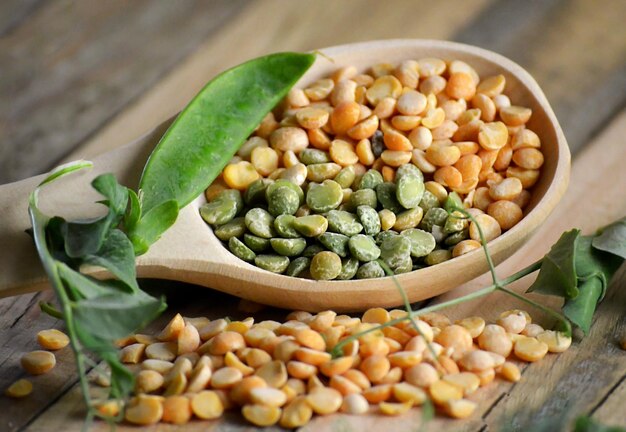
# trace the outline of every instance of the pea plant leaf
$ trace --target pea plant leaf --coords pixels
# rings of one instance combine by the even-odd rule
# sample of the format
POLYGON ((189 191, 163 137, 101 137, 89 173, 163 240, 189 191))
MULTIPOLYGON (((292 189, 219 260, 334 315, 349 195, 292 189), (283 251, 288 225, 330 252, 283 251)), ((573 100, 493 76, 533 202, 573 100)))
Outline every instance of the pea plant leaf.
POLYGON ((104 196, 105 200, 98 201, 108 207, 109 211, 109 216, 113 225, 117 225, 125 213, 127 206, 129 189, 119 184, 113 174, 108 173, 96 177, 92 182, 92 187, 104 196))
POLYGON ((602 290, 600 300, 603 298, 609 283, 613 275, 623 262, 623 258, 607 252, 597 249, 593 246, 594 236, 582 236, 578 243, 575 252, 576 259, 575 264, 577 279, 580 284, 591 278, 598 278, 602 285, 602 290))
POLYGON ((128 189, 129 197, 129 206, 128 210, 124 216, 124 227, 127 233, 128 232, 132 231, 141 217, 141 207, 139 198, 136 192, 131 189, 128 189))
POLYGON ((574 324, 579 327, 587 334, 590 328, 595 310, 601 297, 603 288, 602 282, 598 277, 593 277, 583 282, 580 286, 580 294, 575 298, 566 300, 562 308, 564 315, 574 324))
POLYGON ((119 292, 112 294, 98 296, 94 298, 80 300, 76 302, 74 314, 77 325, 92 335, 107 341, 112 341, 122 338, 146 325, 159 315, 164 309, 165 304, 162 299, 157 299, 141 292, 130 294, 119 292))
POLYGON ((100 217, 84 220, 65 222, 64 227, 62 228, 65 241, 65 250, 68 256, 74 258, 96 253, 102 246, 111 228, 118 225, 125 212, 128 201, 128 189, 118 183, 112 174, 104 174, 95 178, 92 182, 92 187, 103 195, 105 199, 99 202, 107 207, 107 213, 100 217))
POLYGON ((101 247, 96 254, 85 255, 83 263, 105 268, 121 281, 133 291, 139 290, 136 279, 136 270, 134 260, 135 255, 132 243, 126 235, 120 229, 112 229, 108 235, 101 247))
POLYGON ((535 291, 539 293, 564 297, 563 313, 570 321, 588 333, 592 322, 593 316, 598 304, 603 298, 611 279, 623 262, 622 250, 625 246, 624 239, 626 232, 626 226, 623 219, 600 231, 599 235, 585 236, 580 236, 580 230, 572 230, 564 233, 546 256, 542 259, 539 275, 528 291, 535 291))
POLYGON ((593 316, 598 303, 602 300, 612 277, 624 260, 620 257, 597 249, 593 247, 594 236, 584 236, 579 239, 575 252, 575 264, 579 294, 576 298, 566 298, 563 308, 564 315, 585 332, 589 332, 593 316))
POLYGON ((74 270, 63 263, 58 263, 57 268, 59 276, 64 283, 69 298, 73 301, 79 301, 83 299, 90 299, 113 294, 117 292, 116 288, 109 285, 110 281, 102 281, 86 275, 74 270))
POLYGON ((64 221, 61 228, 65 246, 65 253, 72 258, 78 258, 90 254, 95 254, 100 249, 111 226, 111 220, 108 215, 96 218, 69 222, 64 221))
POLYGON ((540 271, 538 277, 528 290, 529 293, 535 291, 542 294, 560 296, 566 298, 573 298, 578 295, 577 280, 575 266, 575 257, 576 247, 580 234, 580 230, 576 229, 563 233, 559 239, 552 247, 547 255, 543 258, 540 271))
POLYGON ((594 238, 592 243, 594 248, 600 250, 611 253, 620 257, 626 260, 626 217, 606 227, 594 238))
POLYGON ((48 221, 45 232, 50 254, 57 260, 65 263, 71 266, 71 267, 80 265, 80 259, 70 257, 66 252, 65 247, 65 237, 64 233, 66 225, 65 219, 55 216, 48 221))
POLYGON ((600 423, 592 418, 585 416, 581 416, 576 419, 574 427, 574 432, 626 432, 626 428, 617 426, 607 426, 600 423))

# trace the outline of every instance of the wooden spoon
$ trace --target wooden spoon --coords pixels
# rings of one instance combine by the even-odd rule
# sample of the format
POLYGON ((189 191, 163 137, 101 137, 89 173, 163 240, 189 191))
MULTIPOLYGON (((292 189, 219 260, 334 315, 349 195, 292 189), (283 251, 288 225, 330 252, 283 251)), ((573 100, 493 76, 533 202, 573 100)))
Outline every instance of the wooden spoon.
MULTIPOLYGON (((356 311, 375 306, 392 307, 402 303, 401 295, 391 278, 342 281, 317 281, 290 277, 270 273, 238 259, 223 246, 199 215, 198 208, 205 201, 202 195, 182 210, 176 223, 147 253, 137 259, 138 276, 183 281, 215 289, 257 302, 285 308, 315 311, 331 308, 338 311, 356 311)), ((352 44, 324 49, 309 72, 303 77, 299 85, 304 86, 329 74, 340 66, 353 65, 363 71, 377 62, 397 63, 404 60, 431 57, 462 60, 472 65, 483 78, 502 73, 506 78, 506 93, 514 103, 532 108, 533 114, 528 126, 540 136, 545 160, 541 177, 534 189, 532 199, 521 222, 488 245, 496 264, 510 256, 528 239, 554 208, 566 189, 569 177, 570 155, 564 135, 546 98, 534 79, 518 65, 495 53, 463 44, 430 40, 386 40, 352 44)), ((27 211, 28 195, 44 176, 38 176, 0 187, 0 297, 26 293, 47 288, 47 280, 30 237, 23 232, 30 226, 27 211)), ((41 207, 48 215, 61 215, 68 218, 83 218, 97 215, 101 206, 89 204, 100 198, 89 185, 92 178, 101 173, 113 172, 124 185, 136 187, 144 164, 152 149, 169 125, 168 121, 134 142, 95 158, 93 170, 70 176, 46 187, 40 195, 41 207)), ((478 250, 435 266, 396 276, 412 302, 438 295, 474 278, 488 270, 483 250, 478 250)), ((91 274, 106 276, 103 271, 88 269, 91 274)))

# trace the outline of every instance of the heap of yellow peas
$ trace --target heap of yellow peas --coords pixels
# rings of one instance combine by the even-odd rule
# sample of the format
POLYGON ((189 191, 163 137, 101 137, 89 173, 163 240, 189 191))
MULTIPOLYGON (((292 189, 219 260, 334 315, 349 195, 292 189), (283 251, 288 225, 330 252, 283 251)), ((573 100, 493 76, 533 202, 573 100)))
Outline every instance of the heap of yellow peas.
MULTIPOLYGON (((290 429, 307 424, 313 416, 333 413, 399 415, 430 400, 445 413, 454 418, 465 418, 472 415, 477 405, 472 399, 478 389, 491 383, 497 375, 513 383, 521 379, 519 363, 539 361, 549 352, 564 352, 571 345, 571 338, 533 323, 529 314, 520 310, 505 311, 493 325, 476 315, 453 323, 442 313, 428 313, 415 320, 417 330, 408 319, 379 329, 343 343, 337 358, 329 352, 348 337, 405 316, 407 311, 372 308, 359 318, 328 311, 312 314, 300 311, 290 313, 285 322, 269 321, 254 322, 253 317, 234 322, 226 319, 184 318, 178 313, 158 335, 137 334, 120 341, 120 360, 136 371, 135 395, 124 408, 116 401, 109 401, 97 407, 102 414, 114 416, 124 409, 124 418, 129 424, 146 425, 162 422, 184 425, 194 417, 207 420, 220 418, 226 410, 239 409, 249 422, 258 426, 279 425, 290 429)), ((23 355, 22 366, 31 374, 47 373, 54 365, 53 353, 43 356, 37 351, 23 355)), ((19 380, 6 390, 8 396, 25 397, 33 387, 28 380, 19 380)), ((58 330, 55 334, 40 336, 39 341, 45 349, 57 349, 67 343, 66 337, 59 343, 58 330)), ((100 385, 109 386, 108 377, 100 375, 95 380, 100 385)))
MULTIPOLYGON (((539 361, 549 352, 563 352, 571 345, 571 338, 533 323, 529 314, 519 310, 504 311, 495 324, 488 324, 481 317, 470 317, 453 323, 442 313, 429 313, 416 320, 419 333, 409 320, 358 337, 343 346, 339 357, 333 358, 330 351, 341 341, 350 336, 406 315, 406 311, 372 308, 358 318, 326 311, 314 315, 301 311, 288 314, 286 322, 266 321, 255 323, 253 318, 230 322, 225 319, 185 318, 177 314, 158 336, 136 335, 121 342, 121 361, 139 366, 136 377, 136 396, 125 409, 125 420, 135 424, 152 424, 160 421, 184 425, 194 416, 201 419, 217 419, 228 409, 239 409, 248 421, 258 426, 280 425, 287 428, 299 427, 309 422, 314 414, 325 415, 334 413, 399 415, 430 400, 453 418, 467 418, 477 407, 471 396, 479 387, 487 385, 498 375, 508 381, 518 381, 521 375, 518 363, 539 361)), ((100 408, 114 415, 118 408, 114 402, 100 408)))

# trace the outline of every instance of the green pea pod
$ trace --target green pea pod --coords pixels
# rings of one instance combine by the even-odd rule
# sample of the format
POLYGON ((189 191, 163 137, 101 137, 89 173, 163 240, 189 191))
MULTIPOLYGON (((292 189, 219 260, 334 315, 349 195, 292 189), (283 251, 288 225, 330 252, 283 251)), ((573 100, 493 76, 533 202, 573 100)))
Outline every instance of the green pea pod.
POLYGON ((128 234, 128 236, 132 243, 136 255, 142 255, 149 249, 150 245, 157 241, 163 232, 173 225, 179 212, 179 208, 175 200, 170 200, 162 203, 145 213, 145 214, 128 234))
POLYGON ((315 54, 291 53, 278 53, 255 59, 226 71, 209 82, 185 108, 163 136, 151 155, 145 167, 139 184, 142 200, 142 213, 147 214, 150 210, 167 201, 175 200, 181 209, 198 196, 218 175, 240 146, 269 111, 286 95, 289 90, 314 62, 315 54))

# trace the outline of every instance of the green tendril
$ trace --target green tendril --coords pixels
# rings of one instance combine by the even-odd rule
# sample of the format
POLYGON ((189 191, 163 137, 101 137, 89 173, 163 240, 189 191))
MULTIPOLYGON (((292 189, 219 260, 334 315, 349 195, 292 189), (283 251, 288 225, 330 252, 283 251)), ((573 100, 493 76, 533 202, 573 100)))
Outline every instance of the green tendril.
POLYGON ((409 300, 404 289, 399 282, 395 276, 393 272, 386 263, 380 260, 379 264, 380 263, 387 275, 391 277, 393 282, 403 299, 404 306, 407 313, 407 318, 410 322, 418 334, 424 339, 431 354, 436 362, 439 363, 437 354, 433 346, 430 341, 426 338, 424 334, 415 321, 413 317, 414 312, 411 307, 409 300))
POLYGON ((496 290, 503 292, 540 310, 558 320, 564 328, 567 335, 571 335, 571 324, 563 315, 551 309, 529 299, 506 288, 505 286, 537 270, 541 267, 541 260, 534 263, 517 273, 509 277, 502 281, 498 279, 492 258, 489 252, 485 236, 481 226, 475 218, 465 209, 453 204, 451 207, 451 212, 458 211, 474 223, 479 233, 482 248, 483 248, 492 278, 493 283, 492 287, 496 290))

